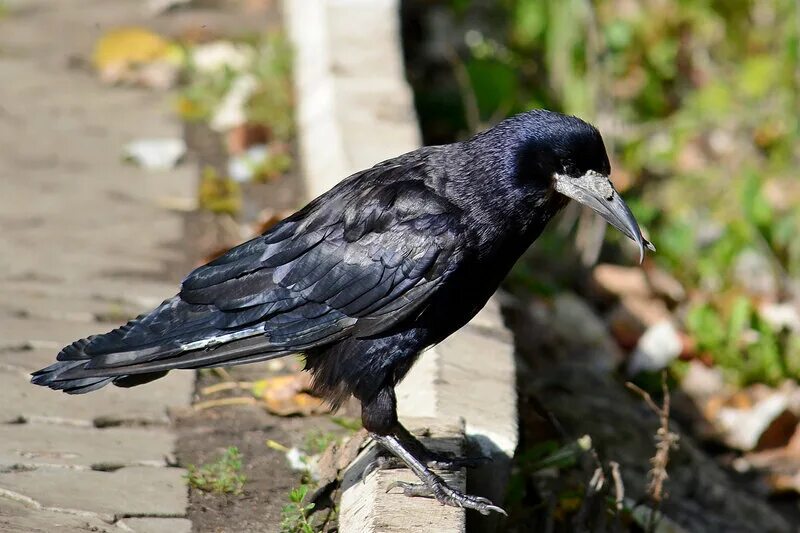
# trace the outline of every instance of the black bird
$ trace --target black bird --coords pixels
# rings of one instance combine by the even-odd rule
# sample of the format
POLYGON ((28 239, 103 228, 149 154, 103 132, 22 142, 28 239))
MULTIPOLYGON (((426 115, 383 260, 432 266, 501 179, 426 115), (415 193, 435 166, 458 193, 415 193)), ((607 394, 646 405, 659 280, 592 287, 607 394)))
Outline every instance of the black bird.
POLYGON ((74 342, 59 352, 56 363, 33 374, 32 383, 75 394, 90 392, 110 383, 125 388, 158 379, 173 369, 194 369, 262 361, 297 353, 304 354, 306 369, 312 373, 315 389, 335 407, 352 394, 362 403, 362 422, 374 440, 406 464, 424 484, 402 486, 406 495, 433 495, 440 503, 475 509, 485 514, 502 510, 486 499, 460 493, 430 470, 429 466, 458 466, 465 463, 428 452, 397 420, 394 388, 422 352, 462 327, 482 308, 518 258, 571 198, 590 207, 638 244, 641 256, 649 246, 630 211, 609 182, 610 165, 599 131, 577 118, 540 109, 514 116, 464 142, 422 148, 354 174, 260 236, 242 244, 186 276, 178 293, 155 309, 110 332, 74 342))

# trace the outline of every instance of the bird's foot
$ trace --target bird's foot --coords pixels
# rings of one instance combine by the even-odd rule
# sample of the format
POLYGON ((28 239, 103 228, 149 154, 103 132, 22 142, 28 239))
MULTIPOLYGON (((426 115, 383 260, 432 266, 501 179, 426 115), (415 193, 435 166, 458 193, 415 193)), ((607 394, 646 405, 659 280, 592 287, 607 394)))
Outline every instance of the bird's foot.
POLYGON ((362 474, 362 483, 375 471, 394 469, 407 467, 405 463, 396 457, 385 455, 378 455, 374 460, 367 465, 362 474))
MULTIPOLYGON (((456 471, 462 468, 474 468, 491 462, 491 458, 485 456, 473 457, 459 457, 427 451, 426 455, 422 460, 427 467, 439 470, 452 471, 456 471)), ((366 467, 362 475, 362 481, 367 479, 374 471, 404 468, 408 466, 400 459, 391 455, 380 454, 370 463, 366 467)))
POLYGON ((500 507, 495 505, 489 500, 485 498, 466 494, 449 486, 442 478, 436 476, 423 483, 412 483, 401 481, 393 481, 387 489, 387 493, 395 488, 401 488, 404 495, 411 497, 434 497, 440 504, 476 510, 483 515, 488 515, 492 512, 497 512, 507 516, 506 512, 500 507))
MULTIPOLYGON (((385 449, 405 464, 423 483, 417 484, 397 481, 389 485, 387 492, 395 488, 401 488, 406 496, 424 496, 436 498, 441 504, 476 510, 482 514, 487 515, 492 512, 506 514, 504 510, 485 498, 466 494, 449 486, 444 479, 432 471, 426 463, 434 454, 428 452, 418 441, 406 438, 405 443, 395 435, 383 435, 371 433, 371 437, 385 449)), ((450 465, 458 464, 455 459, 447 456, 438 456, 442 463, 450 465)), ((382 464, 389 465, 393 464, 391 459, 384 459, 382 464)))

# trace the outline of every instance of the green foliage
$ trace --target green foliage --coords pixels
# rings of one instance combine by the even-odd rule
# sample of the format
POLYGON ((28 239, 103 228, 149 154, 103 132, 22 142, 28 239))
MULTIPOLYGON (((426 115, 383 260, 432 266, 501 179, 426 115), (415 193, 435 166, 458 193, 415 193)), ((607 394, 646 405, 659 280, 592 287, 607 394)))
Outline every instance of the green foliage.
POLYGON ((242 195, 241 188, 238 183, 229 178, 220 176, 217 173, 211 166, 204 168, 200 179, 199 190, 199 204, 201 208, 218 214, 226 214, 235 215, 241 210, 242 202, 242 195))
POLYGON ((315 455, 324 452, 331 443, 339 439, 339 435, 333 432, 328 432, 320 430, 313 430, 305 435, 303 449, 310 455, 315 455))
POLYGON ((281 150, 276 149, 271 151, 267 157, 254 171, 255 181, 269 181, 277 178, 286 173, 291 167, 293 163, 292 158, 287 149, 281 150))
POLYGON ((727 373, 730 380, 745 385, 756 382, 778 385, 784 378, 800 376, 797 355, 797 337, 774 331, 758 314, 748 298, 740 296, 727 305, 704 304, 693 307, 687 315, 686 326, 695 339, 700 351, 710 355, 727 373))
MULTIPOLYGON (((489 7, 479 3, 453 2, 454 20, 462 22, 464 47, 459 59, 468 76, 453 75, 462 86, 463 109, 438 105, 438 113, 451 112, 451 127, 461 135, 515 112, 539 106, 575 114, 599 123, 611 153, 615 173, 625 176, 625 196, 659 251, 652 259, 673 273, 696 297, 686 324, 706 352, 737 382, 773 381, 798 375, 797 337, 774 331, 759 318, 742 279, 736 278, 736 261, 749 249, 768 259, 778 281, 779 294, 789 279, 800 279, 800 187, 793 186, 795 169, 800 162, 800 90, 800 4, 791 0, 704 0, 620 2, 616 0, 502 0, 489 7), (496 24, 469 27, 470 9, 489 9, 496 24), (743 343, 740 336, 755 340, 743 343)), ((554 289, 520 266, 514 270, 511 285, 547 295, 554 289)), ((423 88, 417 101, 428 99, 423 88)))
POLYGON ((308 492, 310 487, 304 484, 297 488, 292 489, 289 494, 289 504, 283 507, 282 514, 281 533, 315 533, 315 529, 309 520, 309 516, 314 509, 315 503, 304 504, 303 502, 308 492))
POLYGON ((290 45, 283 35, 277 34, 268 36, 257 48, 257 52, 252 71, 258 82, 258 87, 247 103, 246 112, 248 120, 255 123, 267 125, 270 129, 275 138, 286 141, 290 139, 294 129, 293 116, 294 112, 293 97, 293 91, 291 83, 291 68, 292 58, 290 45))
POLYGON ((241 473, 242 467, 242 457, 237 447, 231 445, 216 462, 200 466, 188 465, 188 474, 185 476, 190 486, 199 490, 221 494, 231 494, 240 495, 247 477, 241 473))
POLYGON ((255 82, 255 89, 245 104, 245 115, 250 122, 265 125, 276 140, 289 141, 293 132, 293 101, 291 79, 291 49, 283 34, 269 34, 243 40, 235 43, 251 52, 252 58, 242 69, 234 69, 227 65, 209 72, 199 70, 191 61, 191 53, 184 54, 188 58, 183 78, 187 80, 180 93, 177 104, 177 111, 184 120, 195 121, 209 121, 236 81, 244 76, 252 77, 255 82))
POLYGON ((360 419, 356 418, 349 417, 343 416, 332 416, 331 419, 332 422, 345 429, 352 433, 356 432, 362 428, 362 424, 360 419))
POLYGON ((587 434, 575 441, 562 446, 558 441, 549 440, 538 443, 528 448, 518 455, 518 462, 527 472, 534 472, 549 468, 568 469, 575 466, 579 458, 591 448, 591 438, 587 434))

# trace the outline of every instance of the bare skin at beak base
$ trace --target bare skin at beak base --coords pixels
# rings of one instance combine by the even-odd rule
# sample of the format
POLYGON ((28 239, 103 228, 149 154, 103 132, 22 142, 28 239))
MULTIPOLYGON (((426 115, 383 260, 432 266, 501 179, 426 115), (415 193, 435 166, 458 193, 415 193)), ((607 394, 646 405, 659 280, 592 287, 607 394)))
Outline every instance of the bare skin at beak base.
POLYGON ((637 244, 640 252, 640 264, 643 260, 645 248, 655 251, 655 247, 643 237, 641 230, 634 216, 619 194, 613 187, 608 176, 595 171, 589 171, 578 178, 555 173, 554 180, 554 187, 556 191, 590 208, 598 213, 609 223, 637 244))

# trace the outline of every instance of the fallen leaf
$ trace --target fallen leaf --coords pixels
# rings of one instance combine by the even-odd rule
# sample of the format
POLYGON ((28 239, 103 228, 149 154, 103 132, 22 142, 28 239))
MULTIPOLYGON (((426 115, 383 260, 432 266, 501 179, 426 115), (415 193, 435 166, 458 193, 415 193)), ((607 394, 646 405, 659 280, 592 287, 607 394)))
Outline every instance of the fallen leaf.
POLYGON ((662 300, 631 295, 623 298, 608 316, 609 327, 614 337, 622 347, 633 348, 647 329, 659 323, 671 320, 671 314, 662 300))
POLYGON ((633 296, 641 298, 648 298, 652 296, 652 291, 643 270, 637 267, 626 267, 610 264, 599 264, 592 270, 591 279, 592 288, 603 296, 614 296, 619 298, 633 296))
POLYGON ((252 394, 261 401, 268 411, 279 416, 305 415, 319 414, 329 412, 330 408, 323 400, 308 393, 310 386, 310 375, 305 372, 296 373, 272 377, 254 382, 252 386, 252 394))
POLYGON ((169 170, 178 165, 183 159, 188 149, 183 139, 177 138, 142 138, 128 143, 123 149, 123 157, 128 161, 148 170, 169 170))
POLYGON ((112 30, 106 33, 97 41, 92 56, 92 64, 105 83, 125 83, 136 84, 154 88, 169 88, 176 83, 178 70, 183 61, 183 51, 179 46, 147 29, 139 27, 127 27, 112 30))
POLYGON ((712 421, 720 432, 723 442, 730 447, 746 451, 773 448, 786 445, 794 432, 799 421, 798 417, 789 410, 789 401, 786 395, 774 390, 768 397, 761 399, 750 405, 746 405, 746 395, 736 394, 731 399, 742 407, 731 407, 727 405, 720 408, 712 421))
POLYGON ((645 270, 646 279, 653 292, 658 296, 666 299, 673 303, 678 303, 686 299, 686 292, 682 284, 674 277, 666 271, 656 267, 652 267, 645 270))
POLYGON ((171 43, 157 34, 147 29, 139 27, 117 28, 106 33, 97 41, 92 57, 92 64, 99 70, 103 70, 117 64, 145 63, 165 58, 169 53, 171 43))
POLYGON ((270 137, 270 133, 266 127, 262 124, 244 123, 233 127, 227 132, 226 137, 228 153, 234 155, 244 153, 250 146, 257 145, 266 144, 270 137))

